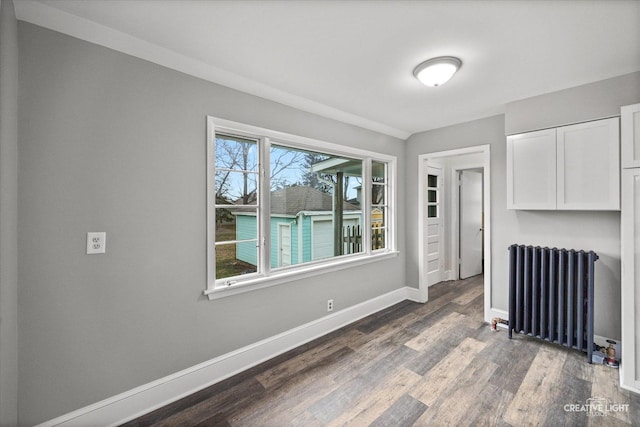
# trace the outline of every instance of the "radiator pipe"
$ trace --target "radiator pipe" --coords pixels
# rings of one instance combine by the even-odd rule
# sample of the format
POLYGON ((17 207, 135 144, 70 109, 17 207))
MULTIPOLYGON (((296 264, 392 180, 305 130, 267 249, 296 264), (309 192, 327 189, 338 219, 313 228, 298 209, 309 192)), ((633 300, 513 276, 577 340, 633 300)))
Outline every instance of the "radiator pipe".
POLYGON ((497 325, 498 323, 508 325, 509 322, 507 320, 500 318, 497 317, 492 319, 490 324, 491 330, 492 331, 497 331, 497 325))

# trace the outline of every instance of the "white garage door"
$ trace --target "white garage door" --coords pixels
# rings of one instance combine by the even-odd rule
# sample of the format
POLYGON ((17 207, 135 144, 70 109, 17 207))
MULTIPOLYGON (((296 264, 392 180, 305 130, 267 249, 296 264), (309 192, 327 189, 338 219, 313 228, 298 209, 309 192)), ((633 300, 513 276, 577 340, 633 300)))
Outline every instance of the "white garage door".
MULTIPOLYGON (((318 260, 332 257, 334 256, 333 235, 333 227, 332 220, 316 220, 312 222, 312 260, 318 260)), ((343 226, 353 226, 358 225, 358 219, 345 219, 343 222, 343 226)))

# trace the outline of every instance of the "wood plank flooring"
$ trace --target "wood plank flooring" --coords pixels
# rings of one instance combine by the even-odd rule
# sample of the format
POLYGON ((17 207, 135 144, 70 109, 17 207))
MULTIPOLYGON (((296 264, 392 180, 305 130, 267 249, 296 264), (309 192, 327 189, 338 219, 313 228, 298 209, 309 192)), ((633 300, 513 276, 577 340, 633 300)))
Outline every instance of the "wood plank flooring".
POLYGON ((157 426, 470 426, 640 426, 640 396, 618 388, 618 370, 587 364, 585 355, 518 334, 510 341, 505 331, 493 332, 483 321, 483 279, 479 276, 467 280, 441 283, 430 288, 430 302, 422 304, 405 301, 286 353, 224 381, 125 424, 130 427, 157 426), (628 404, 628 410, 594 415, 583 411, 568 412, 565 405, 585 405, 590 398, 602 398, 613 404, 628 404))

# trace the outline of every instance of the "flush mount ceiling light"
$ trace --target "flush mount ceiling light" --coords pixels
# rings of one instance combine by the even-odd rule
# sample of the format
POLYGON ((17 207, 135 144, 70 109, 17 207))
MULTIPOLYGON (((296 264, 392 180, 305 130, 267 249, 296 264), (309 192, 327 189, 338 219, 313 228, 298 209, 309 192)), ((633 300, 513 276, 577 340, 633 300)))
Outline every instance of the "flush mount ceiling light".
POLYGON ((439 86, 445 83, 455 74, 462 64, 461 60, 455 57, 445 56, 430 59, 420 64, 415 68, 413 73, 416 78, 425 85, 435 87, 439 86))

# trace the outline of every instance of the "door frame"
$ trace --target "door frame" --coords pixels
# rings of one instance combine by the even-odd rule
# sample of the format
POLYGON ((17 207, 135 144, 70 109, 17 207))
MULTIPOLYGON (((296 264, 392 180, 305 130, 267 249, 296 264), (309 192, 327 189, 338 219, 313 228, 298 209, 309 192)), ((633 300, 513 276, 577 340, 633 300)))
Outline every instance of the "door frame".
POLYGON ((428 289, 429 285, 424 263, 424 256, 427 242, 424 235, 427 222, 426 210, 424 206, 427 199, 426 187, 428 161, 441 161, 448 157, 468 154, 483 153, 483 163, 480 167, 484 169, 483 189, 484 195, 483 207, 485 236, 484 243, 484 315, 485 321, 490 321, 492 317, 491 296, 491 201, 490 144, 423 154, 418 156, 419 167, 418 190, 418 256, 419 298, 422 303, 428 301, 428 289))

